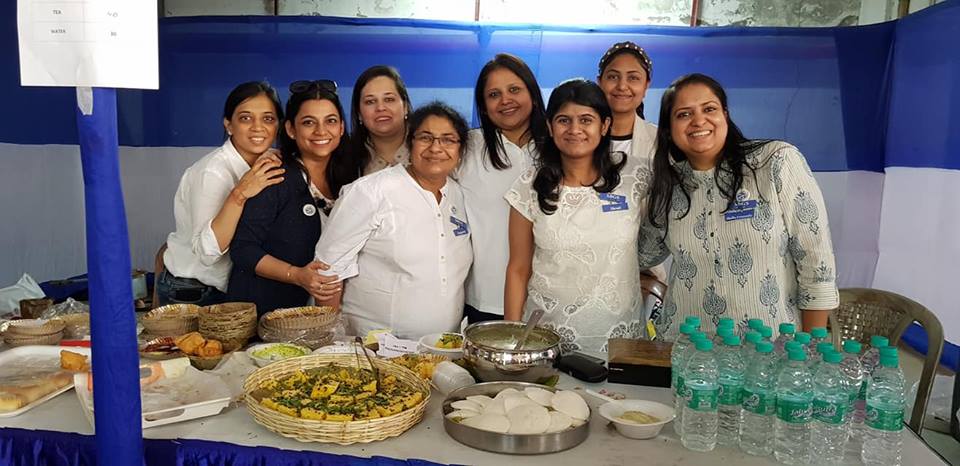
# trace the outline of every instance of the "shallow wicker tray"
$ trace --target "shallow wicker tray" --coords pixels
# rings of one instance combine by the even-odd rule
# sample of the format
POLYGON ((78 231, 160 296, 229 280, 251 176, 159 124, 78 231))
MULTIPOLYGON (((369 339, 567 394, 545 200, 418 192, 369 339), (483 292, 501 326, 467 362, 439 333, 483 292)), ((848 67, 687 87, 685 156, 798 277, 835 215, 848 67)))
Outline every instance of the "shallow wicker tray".
POLYGON ((28 319, 24 320, 14 320, 9 322, 5 335, 9 337, 21 338, 57 335, 61 335, 65 327, 65 322, 60 319, 51 319, 40 325, 30 325, 37 323, 39 319, 28 319))
POLYGON ((269 312, 263 315, 260 320, 260 324, 272 330, 305 330, 332 327, 336 322, 341 313, 330 306, 303 306, 303 307, 280 309, 269 312))
POLYGON ((141 322, 144 327, 146 333, 157 336, 178 336, 195 331, 199 330, 199 306, 188 304, 173 304, 156 308, 150 311, 142 318, 141 322))
POLYGON ((62 329, 60 332, 48 335, 32 336, 19 336, 11 335, 8 331, 4 336, 4 340, 6 344, 12 347, 35 345, 55 345, 59 344, 63 336, 62 329))
POLYGON ((430 386, 410 370, 383 359, 374 359, 373 363, 379 370, 380 376, 393 375, 401 382, 424 393, 424 397, 418 405, 393 415, 375 419, 344 422, 313 420, 308 420, 282 414, 262 406, 253 394, 263 382, 283 377, 301 369, 305 370, 325 366, 331 363, 346 367, 370 368, 365 358, 352 354, 316 354, 280 361, 259 369, 248 376, 244 384, 244 390, 247 409, 257 422, 277 434, 303 442, 324 442, 344 445, 373 442, 400 435, 418 423, 423 417, 430 395, 430 386))

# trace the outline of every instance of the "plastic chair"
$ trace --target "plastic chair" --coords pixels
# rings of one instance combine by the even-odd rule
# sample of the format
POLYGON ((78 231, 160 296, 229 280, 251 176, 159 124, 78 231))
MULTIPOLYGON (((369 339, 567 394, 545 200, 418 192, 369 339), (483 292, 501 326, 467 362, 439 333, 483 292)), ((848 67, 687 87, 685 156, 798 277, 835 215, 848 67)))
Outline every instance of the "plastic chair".
POLYGON ((829 317, 835 344, 839 345, 840 341, 851 339, 867 344, 871 335, 882 335, 888 338, 891 346, 897 346, 902 335, 909 325, 916 321, 924 328, 928 337, 928 348, 919 383, 916 399, 908 427, 919 435, 923 426, 923 422, 934 379, 943 348, 943 328, 937 317, 925 307, 908 298, 892 292, 862 288, 839 289, 840 299, 840 307, 829 317))

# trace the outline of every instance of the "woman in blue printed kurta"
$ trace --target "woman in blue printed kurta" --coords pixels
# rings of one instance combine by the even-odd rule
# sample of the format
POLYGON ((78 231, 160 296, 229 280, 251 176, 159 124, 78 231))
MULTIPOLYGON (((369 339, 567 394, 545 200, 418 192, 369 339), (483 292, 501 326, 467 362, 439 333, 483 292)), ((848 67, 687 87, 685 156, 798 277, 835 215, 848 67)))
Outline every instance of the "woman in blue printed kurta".
POLYGON ((662 100, 649 213, 641 228, 639 253, 641 267, 658 263, 669 254, 674 255, 664 307, 655 320, 658 332, 672 338, 686 315, 696 315, 715 325, 721 317, 734 317, 744 326, 749 318, 760 318, 775 329, 778 322, 802 322, 804 327, 825 326, 827 312, 838 305, 834 258, 824 202, 818 186, 803 156, 793 145, 780 141, 747 141, 728 115, 726 93, 714 79, 695 73, 678 79, 666 90, 662 100))

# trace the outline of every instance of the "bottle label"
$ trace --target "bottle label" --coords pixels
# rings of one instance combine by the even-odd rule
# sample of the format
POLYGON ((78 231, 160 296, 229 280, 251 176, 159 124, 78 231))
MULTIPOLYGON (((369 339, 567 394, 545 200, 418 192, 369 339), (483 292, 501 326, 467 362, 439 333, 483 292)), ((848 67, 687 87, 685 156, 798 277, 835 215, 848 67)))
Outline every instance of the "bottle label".
POLYGON ((729 384, 725 384, 721 383, 719 388, 718 401, 720 404, 727 405, 740 405, 743 400, 742 389, 743 391, 743 385, 739 383, 729 384))
POLYGON ((857 400, 863 401, 865 398, 867 387, 867 382, 865 379, 861 384, 859 392, 857 395, 857 400))
POLYGON ((678 375, 675 386, 675 394, 678 398, 685 399, 687 396, 684 379, 681 375, 678 375))
POLYGON ((776 408, 776 397, 772 394, 767 394, 751 392, 751 391, 745 388, 742 392, 742 406, 744 410, 759 415, 771 415, 775 414, 776 408))
POLYGON ((698 411, 713 411, 717 410, 718 395, 719 389, 707 389, 687 388, 687 391, 690 395, 688 403, 688 408, 698 411))
POLYGON ((868 404, 865 411, 865 422, 871 428, 879 430, 895 432, 901 430, 903 425, 903 409, 898 409, 888 410, 872 406, 868 404))
POLYGON ((822 400, 814 400, 813 405, 813 418, 821 422, 834 425, 842 424, 846 415, 849 411, 849 404, 842 402, 838 403, 822 400))
POLYGON ((811 401, 794 401, 778 399, 777 404, 777 417, 781 420, 788 423, 801 424, 809 422, 812 416, 812 405, 811 401))

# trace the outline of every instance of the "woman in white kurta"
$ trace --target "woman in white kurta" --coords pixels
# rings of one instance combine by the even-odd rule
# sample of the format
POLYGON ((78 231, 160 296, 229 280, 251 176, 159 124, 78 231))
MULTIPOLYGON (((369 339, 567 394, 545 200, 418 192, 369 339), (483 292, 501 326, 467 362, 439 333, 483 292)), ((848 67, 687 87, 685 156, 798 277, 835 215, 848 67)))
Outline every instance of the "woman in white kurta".
POLYGON ((699 315, 704 323, 716 325, 721 317, 734 317, 744 328, 748 319, 759 318, 776 330, 781 322, 802 323, 805 329, 826 325, 827 312, 838 305, 834 256, 823 196, 803 156, 794 146, 780 141, 747 141, 730 118, 724 89, 714 80, 699 73, 678 78, 663 95, 658 138, 667 143, 657 149, 651 192, 651 210, 641 232, 640 265, 656 263, 672 252, 674 258, 669 277, 669 286, 662 313, 654 320, 660 334, 673 338, 685 316, 699 315))
POLYGON ((572 80, 563 83, 552 92, 546 114, 552 137, 546 144, 536 167, 525 172, 505 196, 512 207, 510 222, 510 257, 507 269, 504 307, 506 320, 519 320, 524 312, 544 308, 543 324, 562 335, 564 350, 606 351, 607 338, 636 338, 640 336, 642 299, 638 279, 639 268, 636 255, 637 226, 645 213, 645 200, 650 174, 649 168, 625 154, 609 152, 610 110, 602 91, 595 83, 584 80, 572 80))
POLYGON ((285 175, 278 156, 269 152, 276 138, 282 112, 276 89, 264 82, 248 82, 239 85, 231 91, 226 100, 223 113, 223 126, 229 137, 221 146, 202 158, 186 170, 180 181, 174 200, 175 231, 168 236, 163 256, 164 270, 157 278, 157 305, 184 303, 203 305, 215 304, 224 300, 232 264, 228 251, 246 202, 267 187, 280 183, 285 175))
POLYGON ((342 298, 342 310, 352 334, 364 335, 371 330, 388 329, 401 338, 416 339, 426 334, 457 330, 462 319, 464 285, 473 256, 470 240, 470 229, 459 185, 447 176, 460 162, 468 126, 461 116, 444 104, 432 103, 418 109, 410 117, 410 131, 407 141, 411 155, 411 166, 398 165, 364 177, 344 188, 316 247, 316 259, 331 266, 330 272, 346 280, 342 298))
POLYGON ((509 54, 499 54, 482 68, 478 77, 474 96, 481 127, 470 131, 464 160, 454 176, 462 187, 467 213, 473 228, 471 235, 474 248, 473 265, 466 284, 465 313, 469 323, 503 318, 504 274, 508 259, 508 224, 510 207, 503 196, 523 172, 532 165, 539 153, 538 144, 548 137, 544 113, 545 109, 539 86, 531 70, 521 59, 509 54))

